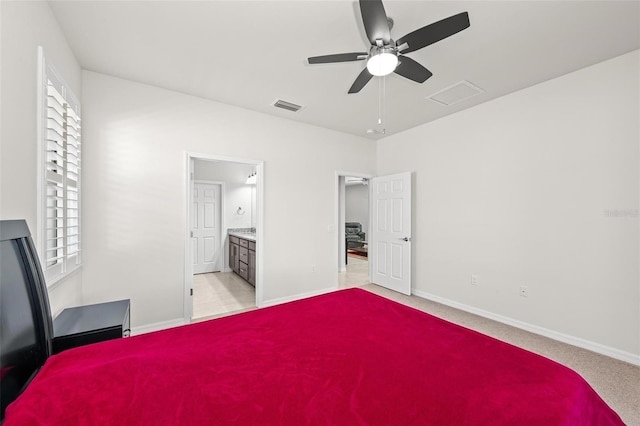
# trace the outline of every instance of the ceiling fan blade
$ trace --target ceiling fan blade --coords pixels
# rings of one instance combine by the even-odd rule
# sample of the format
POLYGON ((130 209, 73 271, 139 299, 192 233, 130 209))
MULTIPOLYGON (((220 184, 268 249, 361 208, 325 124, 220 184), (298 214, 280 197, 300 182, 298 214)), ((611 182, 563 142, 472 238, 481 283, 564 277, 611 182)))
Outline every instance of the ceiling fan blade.
POLYGON ((366 59, 369 53, 365 52, 356 52, 352 53, 347 53, 327 55, 322 56, 310 57, 308 59, 308 64, 315 64, 328 63, 343 62, 354 61, 366 59))
POLYGON ((420 64, 414 60, 408 57, 404 56, 400 56, 398 65, 394 71, 395 73, 413 81, 420 83, 422 83, 433 75, 430 71, 420 64))
POLYGON ((376 40, 381 39, 385 45, 389 43, 391 38, 386 13, 381 0, 360 0, 359 3, 364 26, 368 38, 373 45, 376 45, 376 40))
POLYGON ((457 33, 469 27, 470 23, 467 11, 444 19, 421 28, 412 32, 397 40, 397 47, 407 43, 408 47, 400 52, 406 54, 418 50, 441 40, 457 33))
POLYGON ((368 69, 364 68, 355 81, 351 87, 348 92, 350 94, 357 93, 372 79, 373 75, 369 73, 368 69))

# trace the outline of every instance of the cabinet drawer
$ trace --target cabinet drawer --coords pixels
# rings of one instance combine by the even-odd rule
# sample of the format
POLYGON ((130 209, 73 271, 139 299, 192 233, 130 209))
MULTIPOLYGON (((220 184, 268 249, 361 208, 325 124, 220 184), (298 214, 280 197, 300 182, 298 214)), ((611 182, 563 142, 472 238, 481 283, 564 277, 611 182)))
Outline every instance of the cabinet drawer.
POLYGON ((247 280, 249 275, 248 274, 248 267, 246 263, 240 262, 239 273, 239 274, 243 279, 247 280))
POLYGON ((240 247, 239 250, 239 257, 240 261, 245 263, 248 264, 249 253, 248 252, 248 248, 242 247, 240 247))
POLYGON ((230 243, 235 244, 239 244, 240 239, 237 237, 229 235, 229 239, 230 243))
POLYGON ((249 242, 248 240, 240 239, 239 240, 239 245, 242 247, 247 247, 249 246, 249 242))
POLYGON ((256 243, 253 241, 249 241, 249 247, 248 245, 249 250, 251 250, 255 251, 256 247, 256 243))

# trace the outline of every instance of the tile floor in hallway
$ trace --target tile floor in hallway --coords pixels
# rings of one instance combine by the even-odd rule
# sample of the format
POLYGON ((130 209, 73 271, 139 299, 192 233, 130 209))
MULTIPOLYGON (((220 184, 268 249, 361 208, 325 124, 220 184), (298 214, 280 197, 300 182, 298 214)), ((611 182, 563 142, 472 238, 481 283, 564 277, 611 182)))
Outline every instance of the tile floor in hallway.
POLYGON ((358 287, 369 284, 369 263, 367 257, 358 256, 349 254, 346 267, 346 271, 339 272, 338 276, 340 289, 347 288, 358 287))
MULTIPOLYGON (((232 272, 216 272, 194 275, 193 320, 194 322, 249 310, 255 308, 255 288, 232 272)), ((369 284, 368 262, 366 258, 349 255, 347 270, 338 274, 339 289, 357 287, 369 284)))

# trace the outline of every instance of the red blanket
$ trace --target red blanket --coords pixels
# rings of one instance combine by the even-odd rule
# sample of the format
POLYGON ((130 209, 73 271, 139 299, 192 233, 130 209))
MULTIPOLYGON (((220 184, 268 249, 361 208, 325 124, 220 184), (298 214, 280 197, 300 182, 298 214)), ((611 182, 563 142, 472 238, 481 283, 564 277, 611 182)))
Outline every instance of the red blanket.
POLYGON ((350 425, 615 425, 623 423, 586 382, 572 370, 540 356, 362 290, 352 289, 188 326, 81 347, 51 357, 25 392, 8 408, 5 426, 46 425, 350 425))

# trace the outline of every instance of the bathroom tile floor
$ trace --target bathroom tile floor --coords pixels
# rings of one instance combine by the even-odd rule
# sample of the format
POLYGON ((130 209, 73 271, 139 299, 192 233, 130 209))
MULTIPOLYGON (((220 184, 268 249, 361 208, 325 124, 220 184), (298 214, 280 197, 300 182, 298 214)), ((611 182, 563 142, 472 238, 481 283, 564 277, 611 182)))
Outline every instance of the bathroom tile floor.
POLYGON ((198 274, 194 276, 193 284, 194 288, 193 307, 193 320, 196 321, 204 319, 209 319, 221 315, 255 308, 255 288, 233 272, 216 272, 214 273, 198 274))

